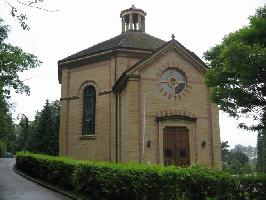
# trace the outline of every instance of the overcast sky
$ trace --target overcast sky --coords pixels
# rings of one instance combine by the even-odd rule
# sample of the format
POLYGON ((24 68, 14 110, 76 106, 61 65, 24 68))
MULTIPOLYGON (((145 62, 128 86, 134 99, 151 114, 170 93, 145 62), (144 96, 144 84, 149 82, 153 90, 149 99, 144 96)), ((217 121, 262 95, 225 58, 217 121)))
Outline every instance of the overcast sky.
MULTIPOLYGON (((25 51, 35 54, 43 63, 39 68, 22 73, 21 77, 31 89, 31 95, 29 96, 12 94, 12 101, 15 105, 14 118, 21 112, 33 120, 37 110, 41 110, 44 104, 46 99, 55 100, 60 98, 60 86, 58 82, 57 71, 57 61, 76 52, 113 37, 121 33, 121 23, 120 14, 121 10, 129 8, 133 4, 147 12, 146 21, 146 32, 149 34, 167 41, 171 39, 171 34, 175 34, 177 40, 187 48, 195 53, 201 58, 204 52, 214 45, 219 43, 225 35, 242 27, 248 24, 248 16, 253 15, 258 7, 263 6, 266 2, 266 0, 187 0, 180 1, 174 0, 153 1, 135 0, 99 0, 95 1, 81 0, 46 0, 41 6, 47 9, 60 11, 54 12, 46 12, 36 9, 26 9, 22 6, 17 7, 29 17, 28 23, 31 29, 28 31, 23 31, 16 20, 9 15, 10 9, 7 5, 4 0, 0 0, 0 15, 11 28, 8 41, 12 44, 20 47, 25 51)), ((256 134, 252 132, 246 132, 237 128, 238 121, 229 117, 226 114, 220 113, 220 124, 221 140, 224 141, 228 140, 232 148, 237 144, 249 145, 256 146, 256 134)), ((17 5, 15 0, 8 1, 17 5)), ((252 119, 247 121, 252 124, 252 119)))

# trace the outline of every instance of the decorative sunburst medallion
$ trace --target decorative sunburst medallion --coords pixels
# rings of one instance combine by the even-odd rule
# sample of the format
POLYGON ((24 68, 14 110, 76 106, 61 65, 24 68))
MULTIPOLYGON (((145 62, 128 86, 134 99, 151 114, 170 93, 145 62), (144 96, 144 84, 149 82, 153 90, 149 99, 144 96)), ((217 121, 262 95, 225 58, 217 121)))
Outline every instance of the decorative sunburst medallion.
POLYGON ((172 68, 170 68, 163 72, 160 78, 160 85, 165 94, 172 95, 170 96, 175 96, 179 94, 185 89, 186 85, 186 76, 180 71, 176 69, 172 68))

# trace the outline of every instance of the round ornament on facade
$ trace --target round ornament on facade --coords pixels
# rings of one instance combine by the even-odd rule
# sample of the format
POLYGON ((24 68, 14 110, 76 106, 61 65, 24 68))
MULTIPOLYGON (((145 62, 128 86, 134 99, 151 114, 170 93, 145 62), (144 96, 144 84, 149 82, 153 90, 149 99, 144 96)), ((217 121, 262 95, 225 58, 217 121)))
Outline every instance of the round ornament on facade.
POLYGON ((160 77, 160 89, 163 93, 165 95, 169 97, 174 97, 182 93, 186 87, 187 81, 187 79, 184 73, 177 69, 173 68, 169 68, 162 73, 160 77))

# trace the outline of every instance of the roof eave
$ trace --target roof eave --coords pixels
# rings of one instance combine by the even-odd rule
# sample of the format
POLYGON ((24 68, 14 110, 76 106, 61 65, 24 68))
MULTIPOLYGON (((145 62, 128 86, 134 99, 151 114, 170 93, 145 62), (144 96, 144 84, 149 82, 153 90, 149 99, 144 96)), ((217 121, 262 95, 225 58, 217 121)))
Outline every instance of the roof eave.
POLYGON ((112 91, 116 94, 122 91, 126 86, 128 82, 128 81, 133 80, 138 80, 140 76, 141 75, 129 74, 128 74, 124 72, 120 77, 113 87, 112 86, 112 91))
POLYGON ((58 61, 58 65, 61 66, 67 65, 74 62, 78 62, 82 60, 86 60, 87 59, 96 57, 101 56, 112 53, 120 51, 125 52, 129 52, 146 53, 152 53, 155 51, 152 49, 146 49, 130 48, 118 47, 120 48, 115 48, 107 49, 103 51, 101 51, 91 54, 86 55, 79 57, 67 60, 60 60, 58 61))
POLYGON ((116 94, 119 92, 125 87, 128 80, 128 77, 126 73, 125 72, 123 73, 122 74, 116 82, 112 88, 112 91, 116 94))
POLYGON ((153 53, 154 50, 150 49, 144 49, 146 50, 134 48, 126 48, 120 47, 122 48, 115 48, 107 50, 92 54, 77 58, 68 60, 66 61, 61 61, 63 60, 58 61, 58 80, 61 85, 62 77, 62 68, 67 67, 73 67, 77 65, 81 65, 82 63, 86 63, 89 61, 97 61, 105 56, 107 57, 105 58, 109 58, 115 54, 113 53, 120 53, 118 52, 127 53, 134 53, 145 54, 149 54, 153 53))

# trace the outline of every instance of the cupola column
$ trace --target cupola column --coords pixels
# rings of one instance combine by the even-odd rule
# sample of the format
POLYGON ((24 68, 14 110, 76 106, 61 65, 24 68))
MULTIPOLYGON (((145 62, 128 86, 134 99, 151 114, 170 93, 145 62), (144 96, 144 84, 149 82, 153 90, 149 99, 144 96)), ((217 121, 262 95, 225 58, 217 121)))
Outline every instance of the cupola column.
POLYGON ((129 29, 129 23, 126 23, 126 31, 130 30, 129 29))
POLYGON ((129 14, 129 30, 133 30, 133 15, 131 14, 129 14))
POLYGON ((143 16, 142 20, 143 18, 142 23, 140 27, 140 30, 143 32, 145 32, 145 18, 143 16))
POLYGON ((138 15, 138 30, 141 30, 142 28, 142 24, 141 17, 142 19, 141 15, 138 15))
POLYGON ((125 21, 125 17, 122 17, 122 32, 125 32, 125 25, 126 27, 125 21))

